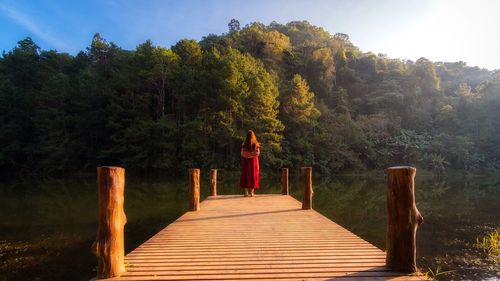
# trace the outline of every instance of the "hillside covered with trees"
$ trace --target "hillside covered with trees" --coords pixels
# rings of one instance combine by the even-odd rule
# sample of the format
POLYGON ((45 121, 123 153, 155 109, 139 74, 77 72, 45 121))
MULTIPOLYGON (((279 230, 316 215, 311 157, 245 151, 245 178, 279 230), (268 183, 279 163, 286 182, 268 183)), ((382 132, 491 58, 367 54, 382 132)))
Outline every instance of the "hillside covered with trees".
POLYGON ((34 174, 62 175, 84 169, 92 170, 99 165, 118 165, 139 171, 147 169, 177 173, 189 167, 239 169, 239 150, 246 131, 253 128, 262 144, 261 165, 270 168, 309 165, 324 173, 342 170, 378 169, 397 164, 408 164, 442 173, 447 168, 471 170, 478 169, 500 169, 500 72, 467 66, 464 62, 448 63, 434 62, 421 58, 414 62, 362 51, 351 43, 347 34, 332 34, 305 21, 266 25, 254 22, 240 29, 239 21, 231 20, 227 34, 208 35, 200 41, 182 39, 170 48, 161 47, 148 40, 133 50, 125 50, 96 34, 88 48, 75 56, 51 50, 42 50, 28 37, 0 57, 0 172, 11 175, 28 171, 34 174))

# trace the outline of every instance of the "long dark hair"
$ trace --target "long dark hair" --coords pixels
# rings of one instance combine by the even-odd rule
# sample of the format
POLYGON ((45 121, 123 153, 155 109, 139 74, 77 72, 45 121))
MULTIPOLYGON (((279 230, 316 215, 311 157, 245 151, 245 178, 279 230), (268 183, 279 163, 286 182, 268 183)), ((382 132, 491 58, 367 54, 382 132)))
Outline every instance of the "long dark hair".
POLYGON ((246 137, 242 145, 242 147, 247 149, 248 150, 255 150, 255 149, 258 144, 258 142, 255 133, 254 134, 253 130, 249 130, 246 135, 246 137))

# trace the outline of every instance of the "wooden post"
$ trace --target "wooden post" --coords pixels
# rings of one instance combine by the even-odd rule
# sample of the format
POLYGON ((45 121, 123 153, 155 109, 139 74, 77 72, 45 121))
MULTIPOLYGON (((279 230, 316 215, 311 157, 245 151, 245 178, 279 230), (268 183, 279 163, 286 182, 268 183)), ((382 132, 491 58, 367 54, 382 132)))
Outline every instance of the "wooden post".
POLYGON ((289 172, 288 168, 282 168, 281 179, 282 191, 282 195, 289 195, 289 187, 288 178, 289 172))
POLYGON ((392 167, 387 169, 387 204, 388 218, 386 248, 386 266, 393 271, 408 272, 417 272, 416 259, 416 232, 419 225, 423 222, 423 218, 416 207, 415 200, 415 187, 414 180, 416 172, 416 168, 407 166, 402 166, 398 167, 392 167))
POLYGON ((96 255, 98 260, 97 277, 99 279, 109 278, 118 276, 126 271, 124 263, 124 226, 127 220, 123 207, 124 203, 125 169, 120 167, 97 167, 97 174, 98 196, 98 227, 96 239, 92 246, 92 252, 96 255))
POLYGON ((190 211, 199 211, 200 209, 200 177, 200 169, 189 169, 189 189, 190 203, 189 207, 190 211))
POLYGON ((301 173, 303 184, 303 192, 302 209, 305 210, 312 209, 313 188, 312 187, 312 167, 302 167, 301 169, 301 173))
POLYGON ((217 196, 217 169, 211 169, 210 175, 211 181, 211 186, 210 188, 211 192, 211 196, 217 196))

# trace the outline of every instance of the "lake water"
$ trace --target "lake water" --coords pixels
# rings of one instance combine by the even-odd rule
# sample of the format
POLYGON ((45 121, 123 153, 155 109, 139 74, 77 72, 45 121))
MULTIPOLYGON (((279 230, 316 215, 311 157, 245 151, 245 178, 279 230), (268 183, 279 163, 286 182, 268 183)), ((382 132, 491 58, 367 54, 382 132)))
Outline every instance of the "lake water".
MULTIPOLYGON (((95 176, 61 180, 32 180, 0 184, 0 280, 88 280, 95 275, 96 260, 90 251, 97 227, 97 197, 95 176)), ((424 223, 418 231, 418 264, 424 270, 440 268, 454 272, 439 277, 444 280, 451 278, 455 280, 483 280, 500 277, 500 267, 486 258, 485 254, 473 246, 477 237, 500 227, 500 177, 449 175, 441 179, 419 175, 417 171, 416 187, 417 205, 424 218, 424 223)), ((383 249, 385 244, 386 216, 386 189, 384 176, 381 172, 362 175, 346 175, 327 178, 315 178, 313 183, 315 190, 313 208, 368 241, 383 249)), ((133 178, 127 175, 125 191, 125 210, 128 220, 125 229, 126 252, 130 251, 188 210, 187 175, 181 179, 133 178)), ((231 194, 240 193, 237 174, 219 171, 218 194, 231 194)), ((279 180, 277 172, 275 177, 263 177, 261 193, 280 193, 279 180)), ((291 172, 290 186, 292 195, 301 200, 301 189, 297 173, 291 172)), ((209 179, 205 176, 202 180, 202 199, 208 195, 209 179)))

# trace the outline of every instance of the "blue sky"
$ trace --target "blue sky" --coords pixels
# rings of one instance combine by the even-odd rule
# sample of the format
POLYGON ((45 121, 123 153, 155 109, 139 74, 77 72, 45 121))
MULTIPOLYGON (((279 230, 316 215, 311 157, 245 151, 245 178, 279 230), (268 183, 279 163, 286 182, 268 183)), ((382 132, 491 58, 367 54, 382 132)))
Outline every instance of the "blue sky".
POLYGON ((42 49, 53 49, 74 54, 88 46, 94 33, 99 32, 109 41, 113 41, 124 49, 132 49, 149 38, 156 44, 168 47, 183 38, 199 39, 209 33, 220 34, 227 31, 227 23, 234 17, 243 25, 256 21, 268 24, 273 20, 282 23, 297 20, 306 20, 315 25, 323 27, 332 34, 340 32, 349 34, 352 42, 363 50, 386 54, 391 57, 415 60, 422 56, 435 61, 465 61, 468 65, 500 70, 500 32, 498 16, 500 9, 500 1, 492 0, 380 0, 311 0, 307 1, 291 0, 186 0, 182 1, 164 0, 121 1, 117 0, 69 1, 44 0, 30 1, 0 0, 0 50, 11 50, 20 39, 31 36, 42 49))

